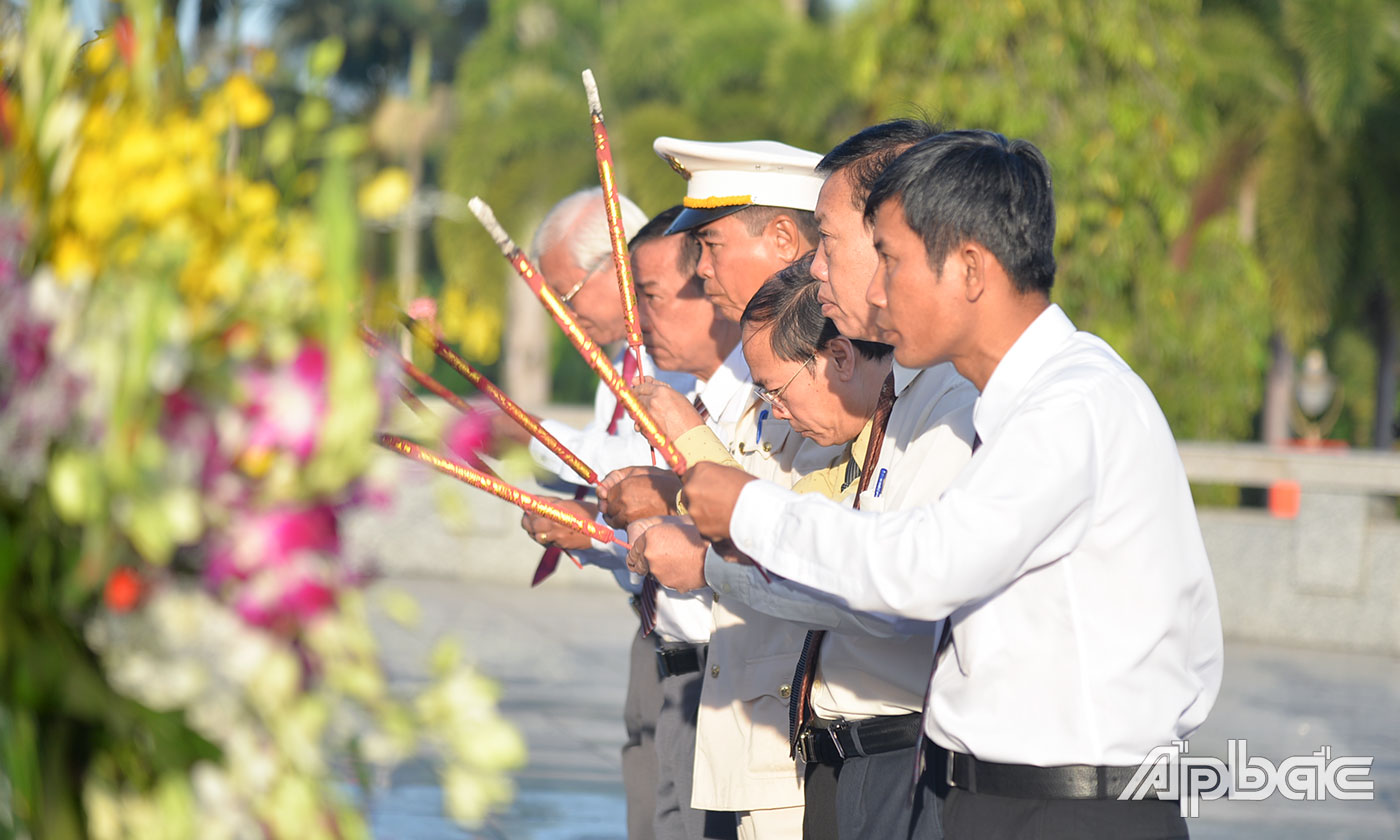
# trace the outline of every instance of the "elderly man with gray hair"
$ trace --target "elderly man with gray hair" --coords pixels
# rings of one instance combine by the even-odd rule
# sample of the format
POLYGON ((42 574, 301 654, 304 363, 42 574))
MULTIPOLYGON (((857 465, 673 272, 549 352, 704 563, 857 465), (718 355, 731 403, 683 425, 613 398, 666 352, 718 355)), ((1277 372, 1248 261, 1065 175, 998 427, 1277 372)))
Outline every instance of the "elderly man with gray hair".
MULTIPOLYGON (((596 187, 568 195, 551 209, 538 228, 531 245, 531 257, 547 284, 572 312, 580 325, 599 346, 615 345, 625 337, 624 316, 612 260, 612 249, 602 190, 596 187)), ((622 767, 626 797, 629 840, 653 840, 658 807, 657 789, 660 772, 653 740, 663 698, 657 666, 657 637, 639 632, 633 640, 624 715, 627 740, 622 747, 622 767)), ((618 408, 617 399, 600 381, 595 394, 593 419, 580 429, 549 419, 540 421, 550 432, 601 476, 623 467, 651 463, 650 447, 618 408)), ((581 486, 581 479, 538 442, 516 434, 523 431, 513 422, 497 425, 497 432, 528 446, 535 463, 563 483, 581 486)), ((619 558, 612 558, 596 544, 591 548, 569 547, 580 561, 612 569, 620 585, 635 596, 641 589, 619 558)), ((646 236, 648 217, 626 196, 619 197, 624 229, 635 235, 633 248, 646 236)), ((695 390, 695 376, 658 371, 648 354, 642 353, 641 373, 660 378, 684 394, 695 390)), ((526 515, 521 523, 536 541, 556 545, 552 526, 526 515)), ((625 351, 614 354, 613 363, 626 377, 633 375, 634 356, 625 351)), ((584 516, 594 516, 592 503, 561 501, 564 506, 575 506, 584 516)), ((708 602, 699 606, 708 617, 708 602)))

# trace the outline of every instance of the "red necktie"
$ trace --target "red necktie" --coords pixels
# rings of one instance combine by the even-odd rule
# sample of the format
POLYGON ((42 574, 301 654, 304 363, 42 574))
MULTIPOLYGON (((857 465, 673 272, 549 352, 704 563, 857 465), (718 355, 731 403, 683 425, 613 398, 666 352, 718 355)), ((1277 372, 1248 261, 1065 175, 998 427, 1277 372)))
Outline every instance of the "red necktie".
MULTIPOLYGON (((550 546, 545 551, 533 576, 531 586, 537 586, 556 571, 561 550, 556 546, 550 546)), ((637 354, 624 350, 622 369, 623 380, 630 384, 634 382, 638 369, 637 354)), ((623 403, 618 400, 606 431, 609 436, 616 433, 617 426, 625 410, 623 403)), ((591 489, 585 486, 581 486, 576 489, 574 497, 575 501, 582 500, 591 489)))
MULTIPOLYGON (((790 730, 790 744, 794 753, 798 735, 812 718, 811 693, 814 681, 817 657, 826 631, 814 630, 807 632, 791 685, 789 716, 790 730)), ((872 430, 863 462, 853 507, 859 510, 861 493, 866 490, 879 460, 886 428, 896 397, 892 372, 883 383, 872 419, 872 430)))

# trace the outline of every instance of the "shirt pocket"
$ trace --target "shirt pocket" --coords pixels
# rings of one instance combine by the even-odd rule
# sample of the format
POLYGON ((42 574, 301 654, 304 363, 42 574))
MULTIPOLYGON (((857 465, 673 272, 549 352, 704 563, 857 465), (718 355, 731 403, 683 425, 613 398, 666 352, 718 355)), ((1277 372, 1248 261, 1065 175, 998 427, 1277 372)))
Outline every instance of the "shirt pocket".
POLYGON ((748 702, 767 696, 786 704, 790 695, 791 683, 796 667, 797 657, 790 653, 785 653, 746 660, 744 664, 744 672, 736 684, 736 695, 739 700, 748 702))

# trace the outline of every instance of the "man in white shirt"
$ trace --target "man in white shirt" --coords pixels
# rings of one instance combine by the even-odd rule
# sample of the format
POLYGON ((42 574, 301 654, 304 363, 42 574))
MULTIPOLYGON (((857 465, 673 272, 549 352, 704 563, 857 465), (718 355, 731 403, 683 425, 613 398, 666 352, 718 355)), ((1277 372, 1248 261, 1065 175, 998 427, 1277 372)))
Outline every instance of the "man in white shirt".
POLYGON ((1171 432, 1150 390, 1104 342, 1075 328, 1049 297, 1054 275, 1054 209, 1049 166, 1035 146, 981 130, 939 134, 905 152, 879 178, 866 201, 881 265, 866 295, 899 362, 913 368, 949 361, 981 391, 973 416, 980 448, 937 503, 899 512, 856 512, 712 465, 698 464, 685 475, 684 501, 699 530, 710 539, 729 539, 772 572, 829 595, 848 607, 922 620, 948 618, 952 629, 936 660, 925 708, 925 734, 947 754, 941 767, 927 767, 920 783, 943 791, 942 824, 946 837, 1186 837, 1176 802, 1117 799, 1140 762, 1156 747, 1190 735, 1203 721, 1218 694, 1223 658, 1218 603, 1189 488, 1171 432))
MULTIPOLYGON (((532 259, 539 268, 546 284, 561 297, 593 340, 601 345, 615 344, 625 336, 622 305, 613 269, 611 244, 602 190, 596 187, 575 193, 556 203, 539 226, 531 245, 532 259)), ((662 701, 660 681, 655 668, 656 638, 638 633, 631 648, 628 688, 623 714, 627 737, 622 749, 622 769, 627 802, 629 839, 651 840, 655 835, 657 760, 652 738, 662 701)), ((595 395, 593 420, 581 430, 547 418, 541 424, 600 475, 620 466, 642 462, 650 457, 650 448, 624 415, 615 423, 617 400, 600 381, 595 395)), ((631 576, 609 551, 590 552, 588 540, 550 520, 525 516, 521 524, 541 545, 581 550, 575 555, 580 561, 612 566, 621 586, 633 594, 638 588, 631 576)), ((528 443, 536 463, 566 486, 580 486, 575 498, 583 496, 582 479, 505 415, 498 415, 495 429, 520 443, 528 443)), ((638 237, 647 224, 646 215, 625 196, 619 196, 624 228, 638 237)), ((694 378, 687 374, 660 374, 684 391, 694 388, 694 378)), ((629 354, 624 351, 613 362, 628 373, 629 354)), ((643 353, 642 372, 656 372, 650 357, 643 353)), ((664 223, 650 233, 657 237, 664 231, 664 223)), ((544 569, 536 573, 536 581, 549 573, 544 569)), ((708 606, 701 606, 703 620, 708 606)), ((585 504, 568 500, 565 505, 585 504)))
MULTIPOLYGON (((634 235, 630 248, 638 297, 639 324, 649 357, 660 369, 693 378, 687 394, 706 408, 706 424, 718 434, 729 434, 748 405, 748 368, 734 369, 732 359, 738 344, 738 327, 719 316, 705 296, 695 272, 699 247, 689 236, 664 234, 683 209, 676 207, 657 215, 634 235)), ((654 677, 660 687, 650 743, 657 764, 649 780, 655 791, 654 836, 660 840, 725 840, 734 836, 734 814, 699 811, 690 807, 696 716, 710 627, 711 594, 707 591, 683 594, 658 588, 646 608, 656 622, 638 635, 637 645, 653 659, 636 663, 630 684, 649 686, 654 677)), ((608 568, 634 590, 640 582, 626 579, 625 554, 613 546, 594 542, 544 517, 526 514, 521 525, 540 543, 569 549, 582 561, 608 568)), ((612 452, 627 453, 629 444, 639 461, 650 458, 645 443, 635 446, 637 435, 629 418, 623 417, 614 430, 612 452)), ((559 504, 591 518, 597 515, 597 505, 587 501, 563 501, 559 504)), ((634 716, 647 692, 629 690, 629 710, 634 716)), ((679 485, 676 481, 668 491, 673 499, 679 485)), ((609 449, 596 445, 589 450, 595 454, 609 449)))
MULTIPOLYGON (((740 838, 796 838, 802 836, 802 782, 787 752, 787 705, 791 677, 804 634, 802 629, 723 598, 714 598, 713 625, 697 727, 693 806, 738 812, 740 838)), ((703 248, 697 271, 705 281, 705 293, 735 323, 747 303, 767 278, 813 248, 816 228, 811 215, 822 181, 814 171, 819 155, 775 142, 710 143, 662 137, 654 145, 657 152, 687 178, 685 211, 670 230, 691 231, 703 248)), ((840 449, 810 445, 749 392, 744 395, 748 408, 730 436, 721 437, 700 425, 698 416, 683 398, 668 389, 644 384, 636 391, 690 464, 708 460, 737 462, 749 473, 791 486, 801 474, 830 466, 840 449)))
MULTIPOLYGON (((793 680, 797 757, 805 766, 805 839, 880 837, 903 833, 911 819, 910 772, 920 745, 919 724, 926 683, 942 621, 900 630, 883 621, 848 614, 805 589, 782 580, 764 581, 752 566, 725 563, 716 558, 704 569, 710 585, 761 611, 809 627, 808 653, 793 680)), ((863 212, 866 196, 883 169, 905 149, 939 132, 923 120, 901 119, 870 126, 834 147, 816 167, 826 177, 815 212, 820 234, 812 265, 822 312, 845 336, 874 341, 880 334, 865 294, 879 262, 863 212)), ((934 501, 969 460, 973 433, 971 414, 977 391, 947 363, 921 370, 895 364, 889 380, 894 401, 879 444, 872 443, 873 459, 861 473, 862 490, 854 503, 865 511, 901 510, 934 501)), ((937 820, 921 820, 919 838, 937 838, 937 820)), ((937 807, 931 798, 919 807, 937 807)))

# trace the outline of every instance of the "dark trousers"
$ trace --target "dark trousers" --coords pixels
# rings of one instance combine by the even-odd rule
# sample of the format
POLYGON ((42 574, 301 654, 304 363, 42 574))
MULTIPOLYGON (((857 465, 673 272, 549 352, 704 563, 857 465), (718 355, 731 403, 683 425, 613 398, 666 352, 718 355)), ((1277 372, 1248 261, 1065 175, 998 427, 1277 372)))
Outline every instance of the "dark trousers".
POLYGON ((628 738, 621 751, 621 763, 627 810, 627 835, 630 840, 654 840, 654 828, 658 766, 654 740, 656 724, 662 702, 662 691, 656 665, 656 636, 643 637, 637 632, 630 653, 628 684, 624 706, 624 722, 628 738))
POLYGON ((915 809, 936 811, 939 803, 933 795, 915 789, 915 799, 911 801, 910 791, 918 747, 869 756, 853 756, 836 765, 810 764, 806 766, 805 791, 804 840, 860 840, 880 838, 922 840, 942 840, 941 824, 937 817, 918 821, 910 832, 915 809))
POLYGON ((736 815, 732 812, 712 812, 691 808, 696 738, 696 728, 705 661, 702 654, 700 672, 662 677, 661 688, 663 699, 655 730, 655 748, 657 759, 655 834, 656 840, 733 840, 736 836, 736 815))
POLYGON ((968 792, 954 787, 947 795, 942 812, 944 835, 949 840, 970 840, 974 838, 1022 838, 1030 840, 1184 840, 1189 836, 1184 818, 1180 815, 1178 802, 1163 800, 1120 801, 1116 799, 1100 800, 1063 800, 1023 799, 968 792))
POLYGON ((924 747, 929 759, 919 781, 921 800, 937 800, 937 809, 916 809, 914 829, 927 819, 941 820, 942 834, 948 840, 983 840, 990 837, 999 840, 1184 840, 1189 837, 1185 820, 1180 814, 1178 802, 1165 800, 1121 801, 1117 800, 1017 798, 970 792, 947 786, 945 754, 925 738, 924 747))

